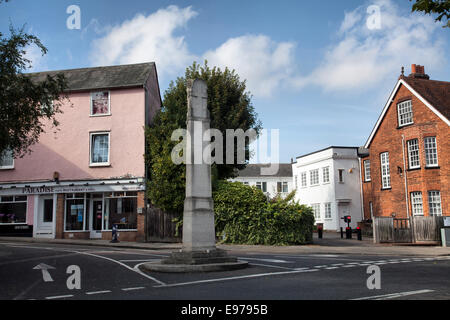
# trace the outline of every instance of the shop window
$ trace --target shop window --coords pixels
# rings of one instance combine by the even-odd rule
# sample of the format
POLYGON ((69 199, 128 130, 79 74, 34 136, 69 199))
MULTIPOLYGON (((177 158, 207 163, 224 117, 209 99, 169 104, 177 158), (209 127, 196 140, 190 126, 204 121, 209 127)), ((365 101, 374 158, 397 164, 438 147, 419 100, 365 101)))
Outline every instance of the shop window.
POLYGON ((14 196, 2 196, 0 199, 0 224, 13 224, 26 223, 27 201, 26 197, 14 196))
POLYGON ((65 231, 84 231, 88 223, 85 223, 86 217, 86 212, 88 212, 86 207, 90 203, 85 201, 85 194, 72 194, 66 196, 66 203, 65 226, 65 231))
POLYGON ((137 229, 137 198, 133 193, 131 197, 129 194, 119 197, 115 194, 111 197, 105 199, 105 210, 104 225, 104 229, 111 230, 113 224, 117 224, 118 229, 127 230, 133 230, 137 229))

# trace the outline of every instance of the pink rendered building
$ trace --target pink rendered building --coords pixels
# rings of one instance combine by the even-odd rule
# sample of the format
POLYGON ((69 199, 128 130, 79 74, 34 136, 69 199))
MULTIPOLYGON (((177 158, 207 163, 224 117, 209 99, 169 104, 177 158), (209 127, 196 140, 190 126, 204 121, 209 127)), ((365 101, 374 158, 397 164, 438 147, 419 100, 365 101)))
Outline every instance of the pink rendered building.
POLYGON ((14 159, 6 153, 0 156, 0 235, 26 236, 56 238, 90 239, 94 238, 111 239, 112 224, 117 224, 120 234, 120 240, 145 241, 145 208, 146 168, 144 159, 145 147, 145 129, 161 106, 161 100, 155 63, 138 64, 65 70, 29 74, 36 80, 62 71, 68 81, 68 98, 62 108, 63 113, 56 115, 60 124, 56 129, 46 122, 46 132, 40 136, 40 141, 32 147, 32 153, 22 158, 14 159))

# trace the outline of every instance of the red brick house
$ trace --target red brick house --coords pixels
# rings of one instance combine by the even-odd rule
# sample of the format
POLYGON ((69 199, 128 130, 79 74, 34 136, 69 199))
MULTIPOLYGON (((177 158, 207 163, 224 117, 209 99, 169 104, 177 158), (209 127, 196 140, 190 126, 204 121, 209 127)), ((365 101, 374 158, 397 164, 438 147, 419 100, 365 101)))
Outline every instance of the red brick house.
POLYGON ((429 216, 434 215, 450 215, 450 82, 431 80, 425 73, 424 67, 419 65, 412 65, 412 73, 408 76, 401 75, 379 117, 365 145, 365 151, 361 156, 362 180, 364 215, 365 219, 370 219, 375 216, 394 216, 398 218, 405 218, 417 215, 429 216))

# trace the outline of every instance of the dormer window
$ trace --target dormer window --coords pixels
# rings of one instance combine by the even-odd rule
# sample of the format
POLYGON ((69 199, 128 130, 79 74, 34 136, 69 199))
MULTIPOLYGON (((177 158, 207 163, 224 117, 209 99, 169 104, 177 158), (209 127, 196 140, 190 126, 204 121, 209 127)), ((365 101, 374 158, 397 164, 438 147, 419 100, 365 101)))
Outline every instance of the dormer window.
POLYGON ((110 115, 110 95, 109 91, 102 91, 98 92, 92 92, 91 95, 91 116, 101 116, 110 115))
POLYGON ((412 105, 411 100, 410 100, 399 103, 397 106, 398 112, 398 121, 399 127, 414 123, 413 122, 413 118, 412 105))

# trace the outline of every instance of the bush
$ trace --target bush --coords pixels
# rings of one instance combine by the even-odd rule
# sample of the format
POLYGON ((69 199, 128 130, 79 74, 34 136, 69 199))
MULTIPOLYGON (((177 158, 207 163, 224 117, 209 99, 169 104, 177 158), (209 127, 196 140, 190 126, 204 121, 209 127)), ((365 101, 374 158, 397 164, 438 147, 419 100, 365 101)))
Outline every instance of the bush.
POLYGON ((224 243, 247 244, 278 245, 303 244, 312 242, 312 235, 314 220, 312 209, 292 201, 294 193, 283 199, 277 197, 270 201, 261 190, 235 182, 222 181, 218 183, 217 189, 213 194, 217 237, 224 237, 224 243))

